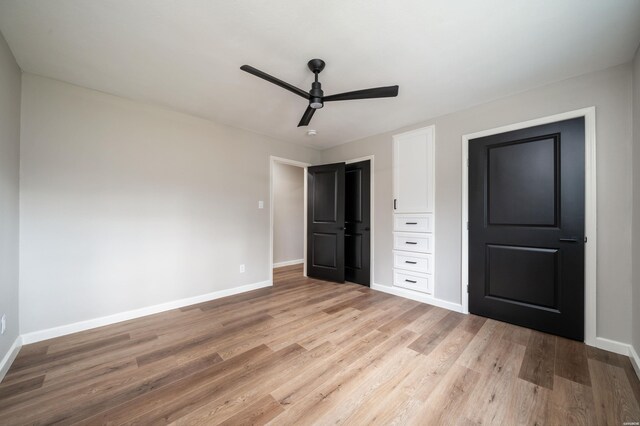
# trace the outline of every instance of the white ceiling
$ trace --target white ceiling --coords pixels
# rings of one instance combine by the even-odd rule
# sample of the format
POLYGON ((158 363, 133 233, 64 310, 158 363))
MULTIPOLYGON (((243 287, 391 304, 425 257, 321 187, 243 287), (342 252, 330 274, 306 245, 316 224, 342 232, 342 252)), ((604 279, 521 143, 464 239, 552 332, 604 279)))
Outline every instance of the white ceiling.
POLYGON ((321 0, 237 0, 0 0, 0 29, 24 71, 127 97, 154 103, 291 142, 325 148, 394 129, 534 87, 629 61, 640 41, 640 1, 636 0, 321 0), (313 77, 305 62, 317 56, 328 63, 320 78, 326 95, 370 87, 400 84, 399 96, 395 98, 330 103, 316 113, 309 128, 319 131, 313 139, 305 136, 306 128, 295 127, 307 105, 305 99, 239 70, 240 65, 249 64, 308 91, 313 77))

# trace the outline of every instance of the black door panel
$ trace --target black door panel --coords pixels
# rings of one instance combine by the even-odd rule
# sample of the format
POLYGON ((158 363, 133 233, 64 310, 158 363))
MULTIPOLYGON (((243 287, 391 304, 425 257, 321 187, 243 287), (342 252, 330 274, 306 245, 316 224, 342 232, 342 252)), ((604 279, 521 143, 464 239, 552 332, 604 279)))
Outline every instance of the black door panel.
POLYGON ((470 312, 583 341, 584 322, 584 118, 569 120, 471 140, 469 146, 469 302, 470 312))
POLYGON ((370 160, 346 164, 346 189, 345 193, 346 199, 345 222, 346 231, 345 236, 345 280, 368 286, 370 285, 370 160))
POLYGON ((308 167, 307 233, 307 251, 308 255, 307 276, 315 278, 339 282, 344 282, 345 273, 344 262, 345 210, 345 163, 308 167))

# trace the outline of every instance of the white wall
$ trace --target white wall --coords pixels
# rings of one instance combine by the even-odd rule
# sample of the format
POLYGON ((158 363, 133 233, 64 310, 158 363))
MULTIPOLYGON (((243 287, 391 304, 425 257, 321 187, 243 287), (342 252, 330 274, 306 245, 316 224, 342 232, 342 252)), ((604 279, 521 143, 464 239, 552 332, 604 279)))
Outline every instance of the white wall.
POLYGON ((636 352, 640 355, 640 47, 635 56, 633 63, 633 162, 633 259, 633 290, 632 307, 633 315, 632 319, 633 329, 633 338, 632 342, 636 352))
POLYGON ((317 151, 175 112, 25 73, 23 77, 20 210, 21 228, 20 251, 20 332, 26 333, 252 283, 268 280, 270 276, 269 237, 269 155, 275 155, 315 164, 320 156, 317 151), (246 264, 246 273, 239 274, 240 263, 246 264), (265 209, 258 209, 258 200, 265 200, 265 209))
POLYGON ((21 71, 2 35, 0 35, 0 316, 4 313, 7 317, 7 329, 4 335, 0 335, 0 361, 5 357, 19 334, 18 246, 19 224, 18 206, 19 172, 20 115, 21 71))
POLYGON ((377 285, 392 285, 392 177, 391 172, 392 150, 392 134, 434 124, 436 128, 436 225, 437 244, 435 297, 459 304, 461 300, 461 189, 462 185, 461 146, 461 135, 591 106, 596 106, 597 143, 598 243, 597 335, 625 343, 631 342, 631 207, 632 158, 631 153, 631 95, 632 81, 630 63, 602 71, 566 80, 394 131, 356 141, 323 151, 322 161, 328 163, 372 154, 376 154, 375 171, 375 274, 377 285))
POLYGON ((304 168, 275 162, 273 169, 273 212, 274 216, 273 247, 274 264, 303 259, 304 255, 304 168))

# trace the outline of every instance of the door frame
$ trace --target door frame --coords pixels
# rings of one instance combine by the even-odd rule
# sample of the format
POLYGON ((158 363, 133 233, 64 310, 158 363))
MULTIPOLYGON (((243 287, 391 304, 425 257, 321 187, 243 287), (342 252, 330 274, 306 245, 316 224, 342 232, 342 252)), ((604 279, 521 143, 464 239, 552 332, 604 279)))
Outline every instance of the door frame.
POLYGON ((596 346, 596 319, 597 311, 596 307, 597 269, 597 219, 596 156, 596 110, 594 106, 526 121, 468 134, 462 135, 462 209, 461 232, 462 236, 461 269, 461 292, 462 312, 468 314, 469 296, 468 292, 469 274, 468 266, 469 262, 468 202, 469 198, 468 177, 469 141, 473 139, 521 129, 575 118, 584 117, 585 121, 585 235, 587 239, 585 246, 585 302, 584 335, 585 343, 592 346, 596 346))
POLYGON ((374 256, 375 252, 374 235, 375 228, 374 223, 375 215, 374 202, 375 193, 374 191, 375 187, 374 183, 375 167, 374 169, 375 161, 375 155, 369 155, 345 161, 345 164, 354 163, 364 161, 370 161, 370 277, 369 288, 372 288, 374 284, 374 256))
POLYGON ((271 155, 269 161, 269 173, 270 177, 269 190, 269 260, 268 264, 269 268, 268 274, 272 286, 273 284, 273 267, 274 219, 274 205, 273 171, 275 163, 289 165, 299 167, 303 169, 303 213, 304 217, 303 238, 303 276, 307 277, 307 252, 306 248, 307 242, 307 168, 312 165, 307 163, 271 155))

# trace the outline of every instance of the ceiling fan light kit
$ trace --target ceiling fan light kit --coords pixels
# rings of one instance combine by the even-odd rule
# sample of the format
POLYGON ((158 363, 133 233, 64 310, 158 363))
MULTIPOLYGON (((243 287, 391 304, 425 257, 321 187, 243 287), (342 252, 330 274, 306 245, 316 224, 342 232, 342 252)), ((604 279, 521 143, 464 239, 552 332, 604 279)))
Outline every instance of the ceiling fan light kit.
POLYGON ((308 67, 314 74, 314 80, 310 91, 306 92, 292 85, 274 77, 249 65, 242 65, 240 69, 279 86, 308 100, 309 104, 302 117, 297 127, 308 125, 316 110, 323 108, 324 102, 375 98, 394 97, 398 95, 398 85, 373 88, 348 92, 327 96, 325 97, 318 78, 318 74, 325 68, 325 62, 320 59, 313 59, 308 62, 308 67))

